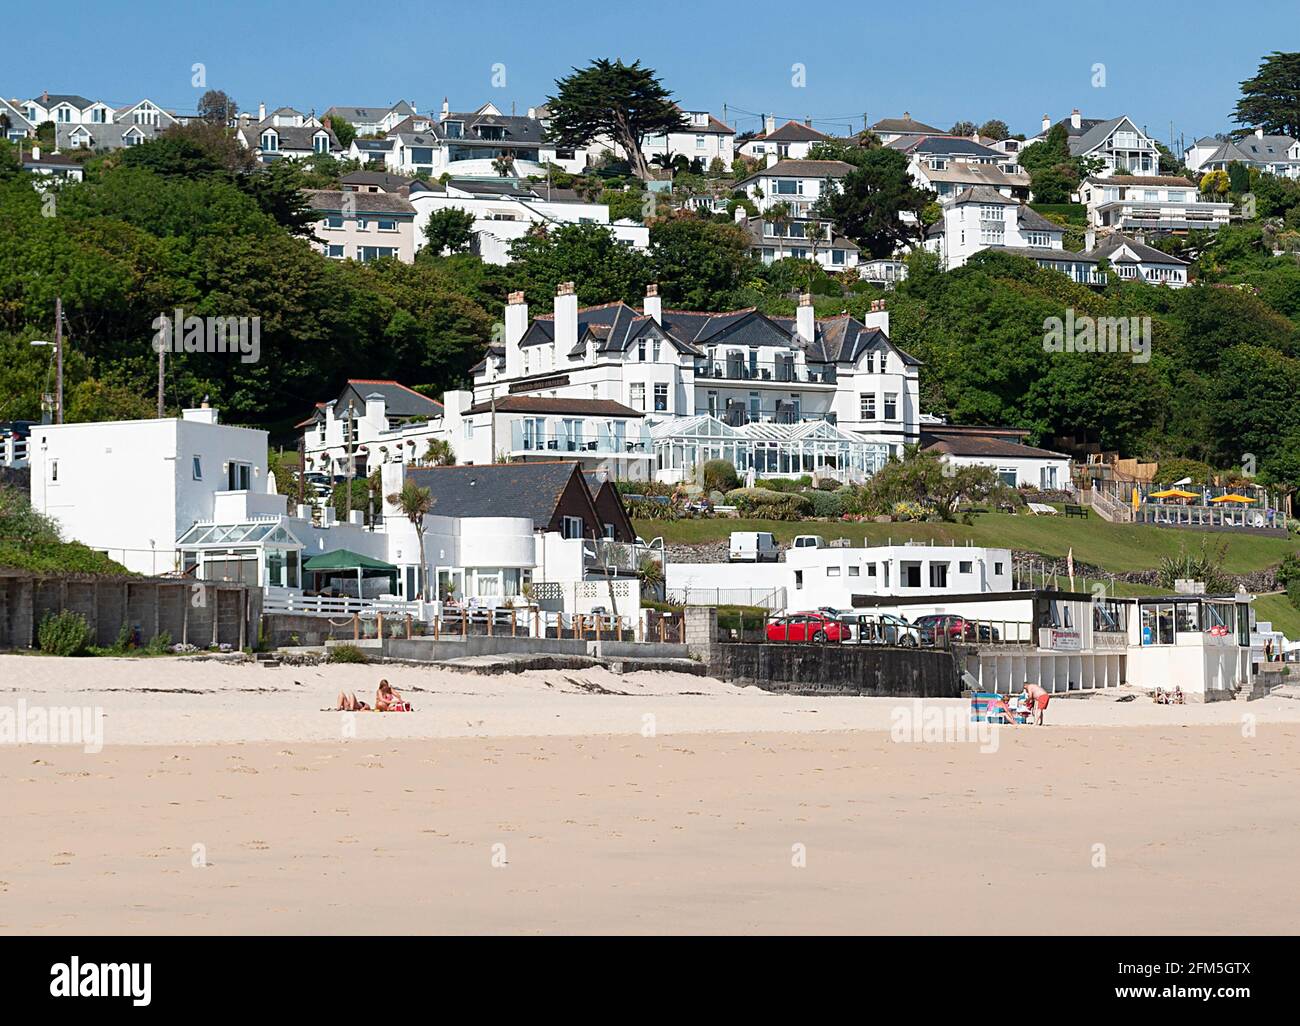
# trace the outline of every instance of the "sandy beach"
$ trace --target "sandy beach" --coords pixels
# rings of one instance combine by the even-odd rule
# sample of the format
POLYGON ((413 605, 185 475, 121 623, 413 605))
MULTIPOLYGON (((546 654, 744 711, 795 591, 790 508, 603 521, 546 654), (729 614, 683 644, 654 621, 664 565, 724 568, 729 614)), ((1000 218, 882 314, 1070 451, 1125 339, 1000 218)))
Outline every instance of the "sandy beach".
MULTIPOLYGON (((102 709, 103 749, 29 743, 0 745, 0 778, 8 817, 0 842, 0 931, 8 933, 629 933, 1292 933, 1300 899, 1285 882, 1300 827, 1300 702, 1282 699, 1176 707, 1095 699, 1053 701, 1047 728, 1004 728, 988 738, 897 740, 898 700, 775 696, 695 676, 582 670, 484 676, 430 668, 345 666, 263 668, 194 662, 0 656, 0 704, 102 709), (369 698, 380 675, 391 679, 417 706, 410 715, 322 713, 342 687, 369 698)), ((961 722, 964 702, 925 703, 961 722)))

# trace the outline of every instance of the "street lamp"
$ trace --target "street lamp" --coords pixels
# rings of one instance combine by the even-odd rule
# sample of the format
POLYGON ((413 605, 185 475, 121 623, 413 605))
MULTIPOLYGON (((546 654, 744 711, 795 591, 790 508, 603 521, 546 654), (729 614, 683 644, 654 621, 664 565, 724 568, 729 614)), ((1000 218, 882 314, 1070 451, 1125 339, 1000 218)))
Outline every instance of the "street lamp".
POLYGON ((54 342, 36 339, 29 343, 33 346, 51 346, 55 349, 56 363, 57 398, 56 403, 56 423, 62 424, 63 420, 63 381, 62 350, 61 339, 54 342))

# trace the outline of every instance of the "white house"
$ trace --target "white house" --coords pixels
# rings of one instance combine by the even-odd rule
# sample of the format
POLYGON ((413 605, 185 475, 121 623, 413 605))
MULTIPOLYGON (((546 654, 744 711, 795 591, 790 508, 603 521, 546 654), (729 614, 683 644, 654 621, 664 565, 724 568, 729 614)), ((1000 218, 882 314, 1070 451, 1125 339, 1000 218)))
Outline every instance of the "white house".
POLYGON ((771 220, 762 217, 746 218, 742 208, 737 208, 737 224, 748 232, 750 239, 750 252, 766 264, 788 258, 813 260, 828 271, 841 272, 858 269, 860 250, 856 243, 839 233, 829 221, 801 218, 787 218, 771 220))
POLYGON ((84 166, 64 153, 43 153, 41 147, 33 145, 30 150, 23 155, 22 162, 23 169, 45 178, 81 182, 84 178, 84 166))
MULTIPOLYGON (((243 147, 254 151, 258 162, 269 163, 282 159, 304 159, 318 154, 342 157, 343 150, 332 130, 314 118, 288 108, 281 108, 268 117, 262 116, 255 122, 242 114, 236 126, 236 138, 243 147)), ((259 111, 259 115, 264 114, 264 105, 259 111)))
POLYGON ((143 144, 157 137, 160 131, 156 126, 135 124, 127 122, 116 122, 104 124, 73 124, 56 126, 56 147, 61 150, 83 149, 93 151, 111 151, 143 144))
MULTIPOLYGON (((1012 554, 1008 549, 912 544, 857 546, 837 545, 786 549, 784 561, 768 564, 694 563, 669 563, 666 567, 666 591, 670 597, 689 603, 704 599, 708 604, 729 602, 752 603, 754 592, 771 594, 771 603, 790 611, 813 610, 823 607, 847 610, 890 599, 940 601, 961 595, 984 595, 1012 590, 1012 554)), ((834 525, 827 525, 827 540, 833 541, 834 525)))
POLYGON ((418 113, 415 104, 404 100, 400 100, 388 107, 351 106, 332 106, 322 115, 322 120, 329 118, 339 118, 349 123, 355 129, 357 136, 384 135, 393 130, 400 122, 418 113))
POLYGON ((1192 170, 1202 173, 1214 170, 1226 170, 1230 164, 1236 163, 1281 177, 1300 178, 1300 142, 1285 135, 1265 135, 1261 128, 1237 139, 1220 140, 1215 138, 1200 139, 1186 151, 1186 164, 1192 170))
POLYGON ((1229 223, 1231 204, 1226 202, 1211 202, 1201 197, 1197 184, 1183 177, 1112 175, 1104 178, 1090 177, 1079 186, 1079 201, 1087 206, 1089 225, 1095 228, 1125 231, 1144 231, 1185 232, 1191 230, 1215 230, 1229 223))
POLYGON ((110 105, 75 94, 51 94, 44 92, 38 97, 15 103, 29 123, 38 127, 42 122, 51 121, 57 125, 104 125, 114 122, 115 109, 110 105))
POLYGON ((400 194, 344 190, 305 190, 309 205, 319 214, 313 246, 326 256, 337 259, 354 259, 362 262, 389 257, 411 264, 417 247, 414 228, 416 212, 412 204, 400 194))
POLYGON ((895 149, 907 155, 909 162, 933 170, 945 170, 952 164, 983 165, 995 167, 1010 175, 1022 174, 1016 157, 972 138, 942 134, 919 136, 902 136, 888 144, 888 148, 895 149))
POLYGON ((327 483, 348 474, 350 464, 352 476, 364 478, 373 466, 386 461, 414 463, 423 459, 430 440, 444 437, 442 425, 443 404, 391 379, 348 379, 337 398, 317 403, 310 416, 294 426, 301 431, 306 472, 327 483))
POLYGON ((233 492, 248 493, 253 513, 285 513, 285 498, 272 492, 267 476, 267 432, 219 424, 217 410, 203 407, 184 411, 180 418, 119 422, 32 425, 28 445, 31 474, 30 495, 33 508, 56 519, 66 539, 78 541, 109 556, 136 573, 161 573, 175 570, 176 540, 197 520, 213 516, 219 496, 233 492))
POLYGON ((157 129, 164 129, 178 123, 177 116, 146 98, 138 102, 118 109, 114 112, 113 123, 120 124, 147 126, 157 129))
POLYGON ((765 212, 778 203, 786 203, 793 217, 806 217, 826 189, 838 188, 837 183, 853 170, 853 165, 837 160, 779 160, 737 183, 735 189, 744 192, 760 212, 765 212))
POLYGON ((641 311, 620 302, 579 310, 571 282, 559 288, 552 313, 530 319, 523 293, 512 294, 505 310, 503 343, 473 369, 475 402, 518 395, 611 400, 644 414, 656 448, 655 473, 665 480, 681 480, 699 460, 730 458, 742 473, 751 467, 760 475, 798 476, 806 472, 859 480, 907 443, 919 440, 918 362, 888 339, 888 314, 881 303, 860 320, 847 315, 817 320, 809 296, 802 297, 795 317, 768 317, 752 309, 714 313, 663 309, 656 286, 650 287, 641 311), (834 429, 816 445, 796 428, 821 423, 834 429))
POLYGON ((1021 429, 939 424, 926 424, 921 431, 921 444, 924 449, 940 453, 946 462, 955 466, 987 466, 994 469, 1002 483, 1010 487, 1026 487, 1052 491, 1068 489, 1071 482, 1069 455, 1023 444, 1028 432, 1021 429))
MULTIPOLYGON (((1123 115, 1107 119, 1095 119, 1083 118, 1079 109, 1075 108, 1069 117, 1057 123, 1065 128, 1068 149, 1072 157, 1088 157, 1100 159, 1102 168, 1096 173, 1099 178, 1115 174, 1147 176, 1159 174, 1159 153, 1155 140, 1143 131, 1129 118, 1123 115)), ((1049 116, 1044 114, 1040 136, 1027 141, 1025 145, 1045 139, 1052 126, 1049 116)))
POLYGON ((1064 228, 1046 219, 1018 200, 988 186, 974 186, 940 199, 942 218, 927 230, 923 247, 940 255, 946 270, 963 266, 973 254, 991 247, 1006 247, 1049 252, 1063 250, 1064 228))
POLYGON ((644 225, 625 219, 611 222, 609 207, 601 203, 584 200, 571 190, 554 189, 542 182, 522 182, 498 177, 492 180, 452 179, 444 184, 418 185, 410 191, 410 201, 415 213, 415 237, 417 250, 426 244, 424 229, 432 213, 445 209, 457 209, 474 214, 474 251, 487 263, 505 265, 510 261, 509 245, 539 225, 594 224, 606 226, 617 240, 633 249, 646 250, 649 245, 649 229, 644 225))
POLYGON ((901 118, 887 118, 881 119, 869 126, 869 130, 874 133, 883 145, 890 145, 902 138, 945 134, 942 130, 915 120, 905 111, 901 118))
POLYGON ((909 173, 918 186, 935 192, 940 202, 972 188, 989 188, 1009 198, 1027 202, 1030 192, 1030 177, 1022 171, 1008 171, 999 163, 936 160, 933 164, 919 155, 914 154, 909 157, 909 173))
POLYGON ((764 130, 743 142, 739 149, 741 155, 756 159, 765 164, 770 156, 775 156, 778 160, 791 159, 803 160, 807 158, 812 147, 818 143, 829 142, 832 137, 813 128, 810 121, 800 122, 790 120, 777 128, 774 116, 764 115, 764 130))

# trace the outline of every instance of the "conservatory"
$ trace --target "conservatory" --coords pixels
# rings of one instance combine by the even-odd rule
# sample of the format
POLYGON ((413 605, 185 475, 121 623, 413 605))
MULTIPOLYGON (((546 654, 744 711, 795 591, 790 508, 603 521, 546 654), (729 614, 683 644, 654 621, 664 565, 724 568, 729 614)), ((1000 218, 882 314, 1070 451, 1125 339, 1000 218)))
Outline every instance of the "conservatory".
POLYGON ((180 568, 184 574, 197 580, 238 582, 265 588, 301 588, 301 541, 275 517, 228 524, 198 523, 183 534, 176 544, 180 554, 180 568))
POLYGON ((883 466, 889 457, 888 445, 870 442, 823 419, 795 423, 753 422, 734 427, 708 414, 688 418, 667 420, 652 429, 657 480, 672 483, 690 478, 693 468, 709 460, 729 460, 741 475, 753 469, 755 477, 828 477, 847 482, 865 480, 883 466))

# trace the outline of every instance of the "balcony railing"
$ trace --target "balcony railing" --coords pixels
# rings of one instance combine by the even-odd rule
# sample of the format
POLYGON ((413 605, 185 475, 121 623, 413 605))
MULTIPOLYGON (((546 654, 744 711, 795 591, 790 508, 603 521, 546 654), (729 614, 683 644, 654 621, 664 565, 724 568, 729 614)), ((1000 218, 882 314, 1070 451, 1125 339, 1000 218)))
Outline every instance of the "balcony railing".
POLYGON ((562 453, 604 455, 614 454, 621 455, 649 455, 652 450, 649 435, 623 436, 605 432, 585 433, 572 433, 561 431, 526 432, 516 425, 512 433, 512 452, 562 453))
POLYGON ((819 384, 833 385, 837 382, 836 373, 833 367, 816 370, 792 364, 778 364, 774 366, 761 366, 756 368, 745 364, 716 362, 697 365, 695 372, 697 380, 706 379, 731 380, 756 382, 819 384))
POLYGON ((761 407, 756 411, 746 406, 733 405, 720 410, 701 409, 696 411, 697 415, 712 415, 731 427, 740 427, 750 423, 768 423, 791 424, 819 421, 825 421, 832 424, 837 423, 837 416, 834 412, 820 413, 810 413, 787 406, 775 407, 761 407))

